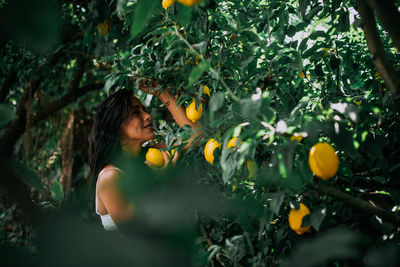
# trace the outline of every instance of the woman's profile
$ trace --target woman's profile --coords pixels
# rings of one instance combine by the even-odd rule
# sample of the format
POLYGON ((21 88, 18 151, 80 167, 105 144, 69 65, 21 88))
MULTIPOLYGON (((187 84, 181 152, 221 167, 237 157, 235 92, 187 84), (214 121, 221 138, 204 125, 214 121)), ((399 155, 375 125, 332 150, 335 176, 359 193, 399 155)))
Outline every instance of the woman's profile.
MULTIPOLYGON (((143 143, 155 138, 151 116, 137 97, 134 96, 132 92, 126 89, 122 89, 107 97, 99 106, 96 110, 93 119, 93 123, 89 137, 89 156, 90 176, 92 183, 96 185, 95 190, 95 207, 96 213, 100 216, 103 226, 107 230, 114 230, 118 229, 117 225, 127 221, 134 216, 134 207, 131 203, 126 202, 117 186, 117 180, 123 171, 117 167, 112 157, 122 153, 126 153, 131 156, 138 156, 141 151, 143 143)), ((139 84, 139 89, 152 94, 159 98, 168 109, 179 126, 189 125, 194 129, 200 128, 198 124, 194 123, 187 118, 183 106, 177 107, 175 97, 167 90, 160 92, 159 90, 151 91, 155 86, 153 81, 149 88, 144 80, 139 84)), ((166 152, 162 151, 167 166, 170 159, 166 152)), ((173 160, 177 160, 177 153, 173 160)))

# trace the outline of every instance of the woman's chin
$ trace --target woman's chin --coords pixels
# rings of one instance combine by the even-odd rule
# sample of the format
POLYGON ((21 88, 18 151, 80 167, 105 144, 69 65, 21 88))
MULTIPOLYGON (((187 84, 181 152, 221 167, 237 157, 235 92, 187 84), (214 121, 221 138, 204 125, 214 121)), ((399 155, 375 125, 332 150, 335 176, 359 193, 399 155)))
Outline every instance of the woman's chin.
POLYGON ((149 141, 155 139, 155 137, 154 132, 153 135, 152 133, 146 141, 149 141))

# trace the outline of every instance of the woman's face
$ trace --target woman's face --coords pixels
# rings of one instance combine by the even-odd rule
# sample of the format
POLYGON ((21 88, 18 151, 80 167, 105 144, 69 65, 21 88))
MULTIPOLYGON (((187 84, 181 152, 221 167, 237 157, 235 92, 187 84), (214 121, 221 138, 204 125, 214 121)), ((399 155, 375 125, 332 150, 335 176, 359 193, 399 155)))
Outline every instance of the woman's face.
POLYGON ((132 98, 131 117, 124 124, 121 129, 121 135, 122 139, 129 141, 138 141, 143 142, 149 140, 151 140, 155 138, 151 119, 151 115, 147 112, 141 102, 137 98, 133 96, 132 98))

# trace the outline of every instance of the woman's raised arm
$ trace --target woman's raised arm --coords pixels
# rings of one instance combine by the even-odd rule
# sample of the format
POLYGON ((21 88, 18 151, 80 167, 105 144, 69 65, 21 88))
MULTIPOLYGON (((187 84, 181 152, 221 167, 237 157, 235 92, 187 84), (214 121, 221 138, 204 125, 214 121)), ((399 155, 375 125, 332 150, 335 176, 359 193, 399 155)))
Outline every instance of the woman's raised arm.
POLYGON ((188 149, 192 144, 192 139, 202 134, 201 125, 199 122, 193 123, 186 115, 185 109, 182 105, 178 107, 176 103, 175 97, 170 93, 168 89, 164 89, 163 91, 158 90, 152 91, 158 84, 153 80, 146 80, 149 81, 147 84, 145 80, 142 80, 139 85, 139 89, 147 93, 149 93, 159 98, 168 109, 179 126, 179 127, 183 127, 185 125, 189 125, 192 129, 194 133, 194 137, 191 138, 188 143, 184 148, 184 150, 188 149))

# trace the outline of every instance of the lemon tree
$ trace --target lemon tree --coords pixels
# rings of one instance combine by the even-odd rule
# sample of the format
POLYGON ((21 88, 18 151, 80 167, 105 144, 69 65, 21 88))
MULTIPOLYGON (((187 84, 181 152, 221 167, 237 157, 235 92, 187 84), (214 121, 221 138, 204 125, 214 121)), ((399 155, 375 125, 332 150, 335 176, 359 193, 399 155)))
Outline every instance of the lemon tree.
POLYGON ((399 68, 398 1, 216 0, 174 0, 64 1, 22 1, 0 1, 2 36, 0 108, 0 166, 3 172, 0 207, 5 211, 0 222, 3 251, 15 261, 31 259, 37 262, 18 262, 14 265, 46 266, 65 256, 63 248, 68 247, 68 261, 58 263, 91 266, 93 259, 108 263, 111 258, 129 265, 172 266, 290 266, 300 263, 305 266, 377 266, 381 263, 396 267, 399 253, 399 160, 400 156, 399 85, 397 72, 399 68), (128 162, 115 158, 116 163, 124 167, 118 185, 124 197, 134 204, 136 222, 122 230, 129 241, 120 246, 108 235, 98 232, 99 221, 87 194, 80 198, 80 192, 88 192, 87 137, 93 110, 105 97, 123 88, 136 94, 152 115, 156 140, 144 145, 142 154, 128 162), (159 84, 154 90, 169 90, 189 119, 202 127, 196 134, 189 126, 179 127, 158 98, 137 89, 143 78, 151 78, 159 84), (176 166, 162 173, 163 179, 154 179, 154 173, 143 164, 146 160, 162 167, 162 152, 179 155, 176 166), (77 207, 79 216, 73 223, 68 208, 77 207), (32 219, 32 225, 18 217, 21 213, 32 219), (101 244, 115 244, 102 253, 101 244), (31 215, 35 210, 44 211, 39 217, 31 215), (162 149, 146 151, 157 143, 162 149), (40 257, 31 256, 35 250, 40 257))

